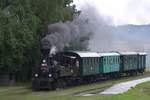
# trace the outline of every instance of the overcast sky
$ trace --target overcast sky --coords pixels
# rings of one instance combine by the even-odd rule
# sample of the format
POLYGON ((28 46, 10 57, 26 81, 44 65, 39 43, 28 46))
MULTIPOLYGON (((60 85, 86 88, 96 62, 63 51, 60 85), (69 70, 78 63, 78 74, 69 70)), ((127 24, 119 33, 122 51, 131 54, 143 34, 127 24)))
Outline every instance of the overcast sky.
POLYGON ((113 22, 115 25, 130 24, 134 24, 138 25, 145 24, 149 24, 150 22, 150 0, 74 0, 74 4, 76 5, 78 9, 82 10, 85 7, 89 5, 91 5, 95 7, 98 11, 98 13, 102 14, 102 15, 111 17, 113 21, 113 22))

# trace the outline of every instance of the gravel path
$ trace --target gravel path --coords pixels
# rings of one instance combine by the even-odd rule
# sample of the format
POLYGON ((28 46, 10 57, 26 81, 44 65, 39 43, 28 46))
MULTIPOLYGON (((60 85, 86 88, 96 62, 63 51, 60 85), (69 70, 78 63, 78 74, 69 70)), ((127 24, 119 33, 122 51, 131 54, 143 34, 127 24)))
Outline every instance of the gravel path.
POLYGON ((150 81, 150 77, 146 77, 146 78, 139 79, 131 81, 130 81, 119 83, 115 85, 114 85, 111 87, 107 89, 100 93, 101 94, 120 94, 125 92, 134 87, 138 84, 145 82, 150 81))

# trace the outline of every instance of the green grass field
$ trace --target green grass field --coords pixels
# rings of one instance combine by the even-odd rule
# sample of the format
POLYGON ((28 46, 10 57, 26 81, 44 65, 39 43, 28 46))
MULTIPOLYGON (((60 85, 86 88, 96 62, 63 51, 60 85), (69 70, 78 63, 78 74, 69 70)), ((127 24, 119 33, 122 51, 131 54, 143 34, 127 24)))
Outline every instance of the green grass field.
POLYGON ((120 82, 125 81, 142 78, 143 77, 149 76, 150 74, 148 74, 141 76, 137 76, 126 78, 114 80, 105 81, 97 83, 86 85, 79 86, 67 88, 67 89, 56 91, 45 91, 33 92, 31 89, 29 84, 27 85, 28 84, 23 85, 19 84, 14 86, 0 86, 0 100, 150 100, 150 82, 147 82, 139 85, 134 88, 123 94, 117 95, 102 95, 86 97, 78 96, 71 96, 71 94, 78 93, 85 91, 99 88, 103 90, 104 88, 109 87, 114 84, 120 82))

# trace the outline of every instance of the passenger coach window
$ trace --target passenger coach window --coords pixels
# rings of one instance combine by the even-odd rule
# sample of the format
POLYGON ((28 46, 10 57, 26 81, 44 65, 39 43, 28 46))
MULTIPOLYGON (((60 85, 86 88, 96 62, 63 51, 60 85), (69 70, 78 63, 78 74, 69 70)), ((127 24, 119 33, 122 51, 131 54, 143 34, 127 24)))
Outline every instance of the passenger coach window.
POLYGON ((105 56, 104 60, 104 64, 107 64, 107 60, 105 56))
POLYGON ((83 59, 84 63, 85 65, 86 63, 86 58, 83 59))
POLYGON ((119 58, 117 56, 117 63, 119 63, 119 58))
POLYGON ((107 57, 106 64, 109 64, 109 57, 107 57))
POLYGON ((84 64, 86 65, 86 59, 83 59, 84 64))
POLYGON ((89 61, 90 62, 88 57, 87 59, 86 57, 87 61, 87 65, 89 65, 89 61))
POLYGON ((95 58, 93 58, 93 64, 95 64, 95 58))
POLYGON ((96 63, 98 63, 99 62, 97 57, 96 59, 96 63))
POLYGON ((117 56, 117 63, 119 63, 119 58, 117 56))
POLYGON ((85 58, 85 65, 88 65, 88 60, 89 59, 85 58))
POLYGON ((113 63, 116 63, 116 57, 113 57, 113 63))
POLYGON ((107 59, 103 58, 103 63, 106 64, 106 60, 107 59))
POLYGON ((115 63, 117 63, 117 57, 115 57, 115 63))
POLYGON ((95 58, 93 58, 93 64, 95 64, 95 58))
POLYGON ((94 62, 94 58, 91 58, 92 65, 94 62))
POLYGON ((118 57, 116 57, 116 63, 118 63, 118 57))

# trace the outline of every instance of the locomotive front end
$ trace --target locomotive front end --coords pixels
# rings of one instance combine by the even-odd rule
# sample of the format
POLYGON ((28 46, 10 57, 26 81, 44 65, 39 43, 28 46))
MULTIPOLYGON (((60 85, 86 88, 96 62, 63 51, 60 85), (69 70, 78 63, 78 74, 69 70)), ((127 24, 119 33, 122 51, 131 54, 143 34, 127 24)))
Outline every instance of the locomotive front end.
POLYGON ((54 79, 55 81, 54 76, 54 69, 55 71, 54 66, 52 63, 52 57, 49 57, 50 50, 51 48, 49 47, 51 47, 49 43, 50 42, 46 40, 48 39, 45 39, 41 41, 41 45, 42 59, 41 64, 40 62, 39 66, 35 67, 32 75, 32 87, 34 90, 45 89, 52 89, 54 88, 53 83, 54 85, 54 79))
POLYGON ((33 76, 32 81, 32 85, 34 90, 43 89, 52 89, 53 87, 52 88, 54 79, 53 75, 54 77, 53 72, 53 68, 51 68, 47 61, 48 60, 43 59, 41 64, 34 73, 33 76))

